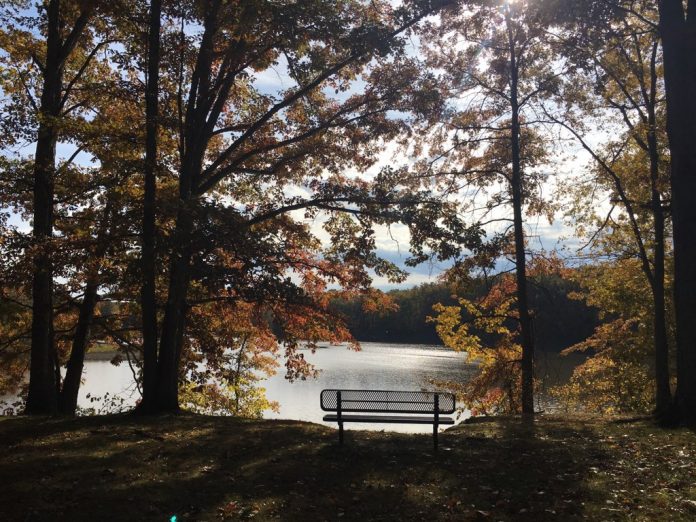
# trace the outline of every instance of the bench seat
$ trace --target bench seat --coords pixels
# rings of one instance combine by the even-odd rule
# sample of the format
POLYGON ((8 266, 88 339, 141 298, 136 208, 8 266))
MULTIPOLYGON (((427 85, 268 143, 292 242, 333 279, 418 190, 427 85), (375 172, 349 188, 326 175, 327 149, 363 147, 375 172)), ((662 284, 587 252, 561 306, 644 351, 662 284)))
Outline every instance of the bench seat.
MULTIPOLYGON (((342 422, 384 423, 398 423, 421 424, 433 424, 433 417, 417 416, 396 416, 366 415, 360 415, 342 414, 341 417, 342 422)), ((447 417, 439 417, 438 424, 447 425, 452 425, 456 422, 452 419, 447 417)), ((323 417, 323 421, 338 422, 338 415, 334 414, 328 414, 323 417)))

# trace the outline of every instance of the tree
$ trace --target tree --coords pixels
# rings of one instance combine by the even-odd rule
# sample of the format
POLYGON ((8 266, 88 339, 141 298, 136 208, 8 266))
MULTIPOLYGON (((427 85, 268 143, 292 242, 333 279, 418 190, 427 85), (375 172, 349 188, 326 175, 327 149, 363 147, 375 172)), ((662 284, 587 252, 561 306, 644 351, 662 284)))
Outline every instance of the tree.
POLYGON ((276 373, 280 348, 265 310, 269 309, 264 305, 245 303, 236 303, 232 306, 228 303, 213 302, 193 308, 191 326, 188 332, 190 356, 186 358, 187 375, 181 400, 184 407, 207 413, 231 415, 245 417, 261 417, 264 410, 277 409, 278 405, 267 400, 264 389, 256 387, 259 381, 276 373))
POLYGON ((467 352, 467 360, 478 365, 476 376, 455 388, 472 415, 512 414, 521 412, 522 381, 519 361, 522 356, 522 348, 518 341, 520 323, 516 303, 516 279, 504 274, 492 286, 485 296, 477 300, 460 298, 458 305, 448 306, 437 304, 433 308, 436 313, 436 328, 445 345, 455 350, 467 352), (482 341, 481 335, 488 337, 487 342, 482 341))
POLYGON ((694 146, 696 142, 696 28, 692 22, 696 14, 692 1, 685 6, 681 0, 659 0, 659 26, 664 58, 664 75, 666 98, 667 133, 669 140, 671 168, 671 204, 673 228, 674 260, 674 292, 676 327, 677 365, 677 385, 675 401, 682 418, 688 422, 696 421, 696 333, 693 326, 696 321, 696 264, 692 263, 696 255, 696 150, 694 146))
MULTIPOLYGON (((432 308, 437 314, 432 320, 436 325, 436 330, 447 347, 467 353, 467 359, 478 365, 476 375, 463 384, 440 383, 459 392, 464 402, 473 414, 525 413, 522 393, 524 370, 520 362, 522 355, 520 311, 517 302, 517 277, 510 274, 500 274, 490 280, 487 290, 483 295, 472 298, 460 297, 455 305, 438 304, 432 308)), ((540 282, 551 275, 562 276, 565 271, 559 259, 536 257, 527 268, 529 278, 540 282)), ((536 379, 533 386, 538 387, 536 379)))
MULTIPOLYGON (((65 118, 81 106, 74 99, 75 89, 102 44, 88 48, 91 38, 85 36, 89 22, 97 6, 94 2, 73 2, 52 0, 38 6, 36 17, 18 15, 19 10, 26 7, 23 2, 16 2, 7 6, 2 16, 7 26, 3 32, 3 48, 7 51, 10 65, 23 64, 9 74, 24 89, 21 95, 14 86, 7 90, 14 102, 21 100, 28 102, 34 111, 35 133, 31 136, 36 142, 33 170, 33 259, 31 361, 27 413, 34 414, 56 413, 58 406, 58 392, 60 379, 54 342, 53 319, 53 260, 54 192, 56 173, 56 147, 61 135, 65 118), (65 80, 66 69, 70 72, 69 82, 65 80), (33 35, 38 32, 42 36, 38 39, 33 35)), ((23 124, 31 119, 19 116, 23 124)), ((21 114, 21 109, 14 116, 21 114)))
POLYGON ((56 149, 59 133, 57 120, 62 116, 73 79, 65 89, 63 75, 65 63, 75 48, 87 24, 92 11, 92 6, 81 9, 68 32, 64 33, 65 13, 59 0, 51 0, 46 7, 47 28, 46 33, 46 51, 43 63, 38 57, 36 62, 43 75, 43 83, 38 114, 39 123, 35 156, 34 179, 34 206, 33 227, 35 240, 34 277, 32 292, 32 336, 30 380, 26 411, 31 414, 52 413, 57 409, 55 349, 53 345, 52 316, 53 312, 52 289, 53 271, 50 250, 50 244, 53 233, 53 193, 56 149))
MULTIPOLYGON (((89 347, 95 318, 100 316, 98 304, 106 285, 114 286, 113 275, 127 259, 126 241, 132 229, 126 214, 129 204, 129 178, 133 171, 133 135, 124 130, 127 122, 139 119, 137 107, 109 61, 109 43, 117 30, 104 22, 105 16, 74 50, 63 66, 70 83, 62 92, 60 119, 55 121, 57 135, 63 145, 73 148, 69 156, 54 170, 51 185, 51 240, 46 249, 51 259, 51 375, 53 379, 50 404, 41 403, 42 412, 75 414, 85 355, 89 347), (80 155, 92 156, 93 165, 85 165, 77 160, 80 155), (61 378, 60 366, 66 364, 65 377, 61 378), (115 107, 113 98, 118 98, 120 103, 115 107)), ((13 129, 13 123, 23 122, 19 133, 12 134, 13 139, 31 141, 35 138, 34 130, 41 127, 41 114, 36 112, 34 88, 43 85, 43 72, 37 67, 26 67, 41 48, 41 41, 34 33, 25 32, 10 23, 3 45, 7 53, 3 89, 7 92, 3 135, 13 129)), ((21 156, 4 164, 0 196, 3 208, 10 208, 28 222, 35 213, 33 189, 29 173, 35 170, 35 161, 21 156)), ((30 259, 37 251, 24 233, 13 230, 6 236, 8 255, 2 271, 22 304, 35 308, 27 288, 35 278, 30 259)), ((16 329, 4 339, 24 359, 21 343, 27 338, 34 342, 33 333, 16 329)), ((76 15, 79 5, 64 4, 70 16, 76 15)))
POLYGON ((655 412, 662 417, 669 416, 672 403, 670 384, 667 308, 665 289, 665 248, 670 229, 668 211, 670 197, 667 176, 669 163, 663 127, 664 111, 664 94, 661 79, 662 59, 660 51, 656 8, 648 3, 633 3, 630 13, 615 7, 608 23, 599 24, 590 16, 572 20, 572 29, 558 35, 563 41, 565 54, 577 67, 576 73, 569 77, 565 97, 568 107, 579 107, 579 114, 567 114, 562 118, 549 114, 549 118, 567 130, 590 155, 594 163, 593 176, 586 182, 573 181, 572 190, 581 197, 570 212, 582 233, 584 229, 589 237, 588 247, 603 239, 598 255, 611 255, 611 237, 620 240, 614 243, 621 255, 636 255, 648 283, 652 300, 653 341, 655 392, 655 412), (596 216, 592 209, 588 218, 598 226, 587 231, 586 209, 596 208, 593 195, 607 193, 612 204, 606 216, 596 216), (582 130, 592 126, 595 132, 619 134, 618 138, 610 139, 601 146, 594 146, 582 130), (613 233, 612 229, 625 225, 634 239, 631 245, 624 245, 625 235, 613 233), (616 219, 617 206, 624 214, 616 219))
MULTIPOLYGON (((338 284, 348 293, 367 289, 370 270, 400 281, 405 273, 375 255, 374 225, 404 221, 420 238, 413 255, 423 257, 423 249, 465 240, 436 222, 445 207, 417 184, 401 183, 400 170, 384 169, 374 183, 343 173, 349 167, 365 168, 374 162, 379 148, 375 137, 390 139, 406 128, 404 123, 387 112, 423 103, 407 75, 414 72, 413 63, 397 51, 402 47, 398 35, 436 7, 425 1, 392 12, 391 7, 364 3, 275 6, 267 5, 262 12, 250 5, 210 2, 181 5, 164 4, 159 88, 143 69, 144 9, 130 9, 131 19, 111 19, 112 39, 94 48, 80 47, 67 64, 79 74, 71 88, 76 95, 61 123, 61 140, 74 142, 75 150, 56 178, 52 227, 61 239, 53 241, 52 302, 55 353, 51 363, 55 378, 56 401, 65 413, 74 413, 85 353, 95 329, 100 340, 116 343, 137 372, 136 353, 144 350, 137 334, 158 303, 163 303, 162 332, 156 366, 145 362, 142 411, 177 410, 179 384, 195 379, 192 329, 182 319, 226 304, 225 313, 235 314, 246 305, 266 303, 265 313, 284 343, 288 377, 302 378, 313 371, 297 351, 301 340, 348 340, 348 331, 336 325, 328 308, 327 285, 338 284), (273 95, 254 86, 255 75, 277 63, 286 70, 290 87, 273 95), (305 221, 326 213, 324 227, 332 242, 324 248, 305 221), (136 294, 151 297, 150 314, 137 305, 136 294), (81 153, 93 154, 93 167, 73 163, 81 153), (106 315, 98 303, 104 299, 119 303, 106 315), (350 93, 358 77, 368 85, 365 92, 350 93), (148 174, 142 187, 132 177, 141 169, 148 174), (148 208, 140 227, 129 217, 148 208), (156 104, 175 117, 157 118, 156 104), (156 274, 153 281, 141 273, 145 265, 156 274), (61 383, 59 369, 67 361, 66 379, 61 383), (99 49, 105 49, 103 59, 95 61, 99 49), (143 316, 143 325, 133 321, 135 315, 143 316), (171 270, 158 270, 160 261, 171 270)), ((26 216, 31 207, 22 188, 27 162, 20 160, 3 182, 3 203, 26 216)), ((11 90, 14 113, 7 123, 31 121, 32 115, 17 110, 32 90, 11 90)), ((20 240, 10 250, 17 260, 3 275, 23 273, 20 240)), ((214 343, 220 354, 236 344, 228 336, 229 346, 214 343)), ((25 334, 7 341, 15 347, 25 334)), ((156 26, 155 5, 148 19, 156 26)), ((151 364, 152 350, 144 349, 151 364)))
MULTIPOLYGON (((654 336, 654 314, 652 303, 643 297, 650 291, 650 284, 645 276, 640 260, 634 256, 617 256, 609 254, 602 260, 567 272, 569 278, 577 282, 581 286, 572 296, 599 310, 601 323, 587 339, 567 348, 564 353, 589 353, 588 358, 574 369, 572 376, 568 383, 557 387, 552 391, 563 403, 574 410, 589 411, 595 413, 647 413, 654 408, 656 382, 654 378, 654 355, 652 351, 654 336)), ((607 252, 615 252, 617 242, 622 241, 632 244, 634 240, 629 231, 619 228, 614 235, 629 237, 608 239, 607 252)), ((673 339, 673 320, 668 320, 668 336, 673 339)), ((672 309, 668 309, 668 318, 673 319, 672 309)))
POLYGON ((365 266, 400 278, 400 273, 374 256, 369 222, 399 219, 389 208, 408 203, 411 220, 423 195, 402 196, 393 172, 379 176, 377 188, 339 173, 350 165, 367 166, 374 160, 374 136, 392 136, 401 126, 389 119, 386 112, 407 103, 399 95, 409 91, 407 82, 393 71, 409 66, 406 60, 387 61, 387 56, 401 45, 396 37, 430 12, 440 3, 418 2, 393 11, 387 4, 352 2, 342 5, 326 2, 280 6, 212 1, 183 6, 177 13, 183 21, 192 21, 201 32, 190 37, 181 25, 177 48, 168 48, 166 62, 175 66, 167 74, 179 90, 169 98, 178 101, 179 115, 172 127, 179 133, 178 194, 168 250, 167 294, 161 328, 154 399, 143 397, 149 411, 177 411, 182 352, 191 287, 203 283, 215 292, 226 292, 228 300, 243 298, 253 269, 267 280, 255 281, 254 300, 267 295, 272 284, 289 300, 306 300, 306 294, 279 275, 306 263, 305 279, 312 270, 344 284, 357 285, 365 283, 365 266), (281 237, 314 246, 314 240, 288 217, 290 212, 304 210, 311 217, 321 210, 333 214, 326 226, 334 242, 324 262, 309 259, 281 237), (290 86, 276 95, 264 93, 254 85, 254 72, 266 70, 282 59, 290 86), (347 95, 355 78, 362 73, 368 85, 363 94, 347 95), (365 71, 371 60, 382 62, 379 74, 365 71), (287 196, 292 186, 300 188, 308 197, 287 196), (355 220, 338 217, 342 213, 355 216, 355 220), (340 96, 328 96, 331 88, 340 96))
MULTIPOLYGON (((142 247, 141 261, 142 279, 141 292, 143 355, 143 401, 152 400, 156 389, 157 351, 157 308, 156 285, 156 194, 157 154, 157 140, 159 129, 159 87, 161 4, 161 0, 151 0, 150 5, 147 55, 148 59, 147 80, 145 97, 146 111, 146 140, 143 203, 142 247)), ((147 411, 150 407, 145 401, 142 408, 147 411)))
POLYGON ((344 319, 353 336, 361 341, 438 344, 440 340, 433 325, 428 322, 427 318, 432 312, 432 306, 438 302, 451 304, 452 289, 446 284, 425 283, 409 289, 397 289, 384 293, 377 291, 367 294, 362 294, 353 299, 344 299, 340 295, 332 296, 331 309, 344 319))
POLYGON ((522 412, 531 414, 534 410, 534 339, 526 272, 527 259, 524 212, 541 213, 545 206, 539 195, 540 182, 545 177, 541 169, 548 146, 542 135, 534 109, 540 99, 555 92, 563 64, 556 64, 547 40, 546 26, 542 14, 534 4, 526 2, 505 2, 502 6, 485 4, 465 7, 459 11, 449 10, 438 26, 429 26, 423 35, 429 46, 430 68, 445 71, 436 83, 442 85, 441 96, 447 100, 437 118, 441 128, 429 143, 431 150, 428 161, 420 163, 423 173, 443 178, 469 200, 466 205, 473 209, 479 227, 487 227, 500 222, 511 223, 512 233, 506 228, 496 235, 481 260, 485 269, 492 268, 493 260, 510 247, 516 274, 516 303, 518 310, 522 376, 521 395, 522 412), (501 215, 499 207, 509 205, 513 218, 501 215), (483 201, 482 193, 488 195, 488 201, 483 201))

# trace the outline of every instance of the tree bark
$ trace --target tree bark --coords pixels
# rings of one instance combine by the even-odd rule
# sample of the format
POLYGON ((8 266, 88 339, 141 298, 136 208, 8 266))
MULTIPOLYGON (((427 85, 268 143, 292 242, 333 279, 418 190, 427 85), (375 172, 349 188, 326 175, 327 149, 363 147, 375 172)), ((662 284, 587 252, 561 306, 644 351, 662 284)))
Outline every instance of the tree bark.
POLYGON ((187 311, 187 294, 191 276, 190 269, 192 254, 191 246, 194 226, 194 209, 197 201, 193 193, 193 178, 201 172, 205 147, 201 143, 200 137, 196 131, 197 126, 193 123, 187 126, 187 153, 182 160, 182 166, 179 178, 179 206, 176 217, 173 246, 169 263, 169 274, 168 297, 166 302, 159 346, 155 392, 151 413, 178 413, 179 409, 178 393, 180 362, 183 344, 187 311))
POLYGON ((511 144, 512 166, 511 186, 513 211, 516 275, 517 290, 516 290, 522 349, 521 372, 522 376, 521 405, 523 414, 534 414, 534 343, 532 331, 532 321, 529 306, 526 271, 526 258, 523 215, 522 216, 523 196, 523 177, 521 165, 519 104, 518 97, 518 75, 516 49, 513 33, 512 23, 508 6, 505 12, 510 58, 510 92, 511 114, 511 144))
POLYGON ((148 46, 148 74, 146 90, 146 142, 144 184, 142 246, 141 260, 142 278, 141 296, 143 347, 143 373, 142 400, 139 410, 147 413, 152 409, 156 389, 157 369, 157 321, 155 269, 156 259, 156 186, 158 113, 161 7, 161 0, 152 0, 150 7, 150 16, 148 46))
POLYGON ((656 387, 655 402, 655 412, 658 417, 665 418, 670 414, 672 407, 672 395, 670 385, 669 352, 665 298, 665 284, 664 211, 659 193, 653 193, 653 217, 655 233, 654 275, 652 288, 654 311, 653 337, 655 356, 655 383, 656 387))
POLYGON ((35 249, 33 264, 32 300, 31 353, 29 388, 25 414, 53 414, 57 412, 58 402, 55 361, 55 349, 52 332, 52 280, 53 276, 51 246, 53 231, 54 179, 55 171, 56 149, 58 137, 57 119, 60 112, 63 70, 61 57, 60 16, 60 0, 51 0, 47 8, 47 45, 37 142, 35 154, 33 198, 33 233, 35 249))
POLYGON ((80 306, 78 321, 72 344, 70 356, 68 361, 59 404, 60 413, 64 415, 75 415, 77 407, 77 401, 84 365, 84 360, 90 336, 90 330, 93 320, 98 300, 98 287, 97 276, 92 275, 85 288, 83 300, 80 306))
MULTIPOLYGON (((671 203, 673 227, 674 259, 674 298, 676 326, 677 371, 678 382, 675 398, 675 405, 681 418, 688 423, 696 422, 696 327, 696 231, 696 28, 691 19, 687 20, 681 0, 662 0, 659 4, 660 19, 659 23, 663 49, 667 111, 667 131, 671 156, 671 203)), ((689 18, 695 17, 693 1, 689 1, 689 18)))
POLYGON ((179 411, 178 391, 181 353, 184 339, 185 323, 187 311, 187 292, 190 280, 190 270, 191 252, 190 243, 193 230, 193 219, 186 201, 181 201, 177 219, 175 234, 175 247, 170 261, 168 299, 165 308, 160 341, 155 394, 151 413, 175 413, 179 411))

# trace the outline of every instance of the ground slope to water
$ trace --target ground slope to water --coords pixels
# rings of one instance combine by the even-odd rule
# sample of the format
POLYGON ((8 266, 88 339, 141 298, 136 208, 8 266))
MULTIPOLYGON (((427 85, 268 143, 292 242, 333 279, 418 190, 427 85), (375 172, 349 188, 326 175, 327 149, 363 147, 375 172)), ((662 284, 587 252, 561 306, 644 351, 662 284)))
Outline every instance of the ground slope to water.
POLYGON ((441 435, 441 450, 435 455, 430 436, 372 432, 347 432, 345 447, 338 447, 335 430, 313 424, 288 421, 252 421, 186 415, 143 420, 129 416, 83 418, 72 420, 0 419, 0 521, 162 520, 198 520, 435 520, 696 520, 696 435, 687 429, 661 431, 646 420, 609 420, 575 417, 564 419, 543 416, 531 424, 503 418, 461 425, 441 435))

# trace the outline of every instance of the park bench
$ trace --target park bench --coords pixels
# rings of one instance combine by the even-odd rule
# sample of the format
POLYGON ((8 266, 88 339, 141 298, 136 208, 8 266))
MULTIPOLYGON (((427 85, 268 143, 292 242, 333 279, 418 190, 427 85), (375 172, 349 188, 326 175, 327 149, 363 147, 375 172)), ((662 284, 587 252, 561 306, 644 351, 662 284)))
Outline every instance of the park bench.
POLYGON ((453 425, 453 418, 440 416, 453 414, 455 410, 455 397, 452 393, 421 391, 372 390, 349 390, 327 389, 321 392, 321 407, 323 411, 334 412, 324 416, 323 421, 338 422, 339 432, 339 443, 343 444, 343 424, 348 422, 373 423, 433 424, 434 449, 438 448, 438 429, 440 425, 453 425))

